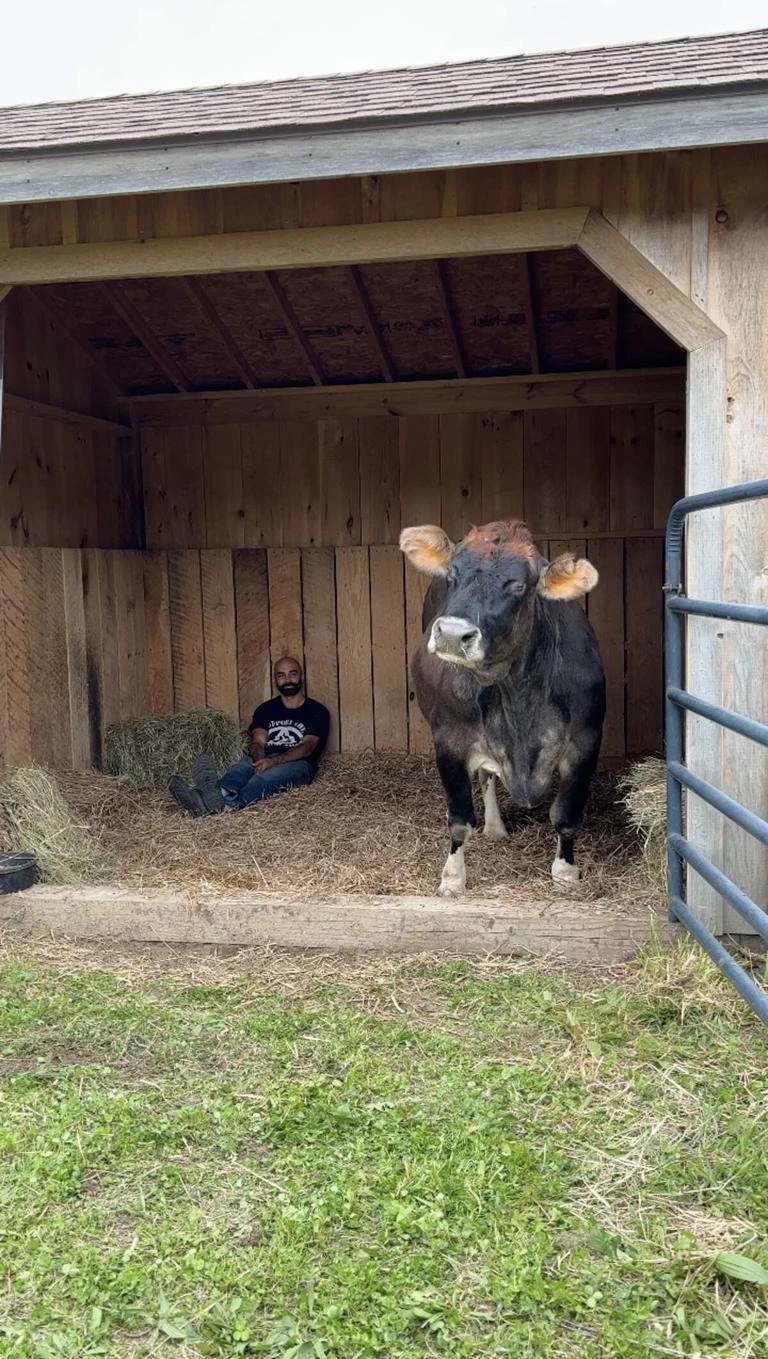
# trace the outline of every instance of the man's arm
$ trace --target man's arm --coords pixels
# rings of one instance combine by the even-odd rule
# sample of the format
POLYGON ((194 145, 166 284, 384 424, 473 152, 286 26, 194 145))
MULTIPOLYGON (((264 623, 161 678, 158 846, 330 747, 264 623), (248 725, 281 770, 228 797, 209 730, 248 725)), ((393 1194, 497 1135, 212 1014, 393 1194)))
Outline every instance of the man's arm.
POLYGON ((268 738, 268 734, 266 730, 261 728, 253 728, 250 734, 250 752, 252 760, 255 762, 263 760, 266 743, 268 738))
POLYGON ((254 758, 254 770, 258 775, 268 769, 284 763, 308 759, 319 743, 319 738, 315 735, 308 735, 297 745, 276 756, 264 758, 262 754, 261 758, 254 758))

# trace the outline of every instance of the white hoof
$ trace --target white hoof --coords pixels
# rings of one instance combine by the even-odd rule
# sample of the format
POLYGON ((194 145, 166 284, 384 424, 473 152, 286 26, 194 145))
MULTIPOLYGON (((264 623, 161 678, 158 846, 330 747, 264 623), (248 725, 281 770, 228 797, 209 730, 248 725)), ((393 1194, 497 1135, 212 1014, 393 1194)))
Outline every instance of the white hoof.
POLYGON ((452 899, 460 898, 464 893, 464 888, 460 883, 442 881, 437 891, 437 895, 443 898, 452 899))
POLYGON ((484 837, 491 841, 501 841, 509 838, 508 833, 502 824, 494 825, 494 824, 484 826, 483 833, 484 837))
POLYGON ((570 885, 578 883, 581 877, 580 872, 575 864, 571 864, 560 858, 556 858, 551 867, 551 874, 553 879, 557 882, 570 885))

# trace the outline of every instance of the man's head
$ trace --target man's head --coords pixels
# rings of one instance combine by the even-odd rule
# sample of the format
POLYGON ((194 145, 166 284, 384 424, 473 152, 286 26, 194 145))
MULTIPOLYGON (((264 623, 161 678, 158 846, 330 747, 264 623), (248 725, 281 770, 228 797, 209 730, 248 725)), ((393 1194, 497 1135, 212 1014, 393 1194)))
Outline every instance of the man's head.
POLYGON ((294 657, 286 656, 277 661, 274 668, 274 679, 277 690, 283 697, 290 698, 295 697, 303 691, 303 675, 300 663, 294 657))

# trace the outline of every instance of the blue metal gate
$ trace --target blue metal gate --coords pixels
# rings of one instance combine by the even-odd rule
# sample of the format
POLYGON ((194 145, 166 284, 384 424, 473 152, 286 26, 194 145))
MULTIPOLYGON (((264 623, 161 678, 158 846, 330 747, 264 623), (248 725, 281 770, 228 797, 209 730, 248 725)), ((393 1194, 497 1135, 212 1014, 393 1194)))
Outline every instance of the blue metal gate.
POLYGON ((680 499, 672 508, 667 524, 665 563, 665 706, 668 856, 668 895, 670 919, 680 920, 760 1018, 768 1026, 768 992, 758 985, 684 903, 684 863, 701 877, 744 918, 749 929, 768 941, 768 913, 752 900, 683 835, 683 787, 692 795, 700 798, 768 847, 768 822, 692 772, 684 763, 684 717, 688 711, 768 747, 768 726, 692 695, 683 688, 685 618, 689 616, 703 616, 768 627, 768 607, 689 599, 684 593, 682 578, 682 552, 687 516, 698 511, 768 497, 768 479, 680 499))

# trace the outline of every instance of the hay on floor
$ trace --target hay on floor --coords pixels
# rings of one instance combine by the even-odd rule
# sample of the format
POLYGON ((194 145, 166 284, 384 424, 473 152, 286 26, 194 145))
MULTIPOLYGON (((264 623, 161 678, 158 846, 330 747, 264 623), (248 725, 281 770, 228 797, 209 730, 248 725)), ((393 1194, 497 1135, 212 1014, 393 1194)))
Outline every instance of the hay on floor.
POLYGON ((623 796, 622 800, 631 823, 635 827, 642 844, 642 861, 649 885, 660 898, 666 895, 667 877, 666 765, 662 759, 650 758, 637 763, 621 781, 623 796))
POLYGON ((56 777, 39 767, 21 767, 5 775, 0 782, 0 847, 36 854, 39 880, 54 885, 85 885, 103 881, 115 872, 117 866, 101 843, 100 838, 72 810, 63 796, 56 777))
MULTIPOLYGON (((222 892, 249 888, 282 900, 304 900, 350 894, 435 894, 447 849, 444 797, 432 758, 367 754, 353 757, 327 755, 312 787, 295 790, 241 812, 204 819, 185 818, 165 792, 138 792, 123 782, 97 774, 64 776, 61 784, 78 815, 100 829, 103 842, 118 863, 114 883, 132 889, 222 892)), ((556 845, 546 806, 533 813, 516 811, 502 793, 499 802, 510 832, 509 840, 496 844, 474 836, 467 849, 468 897, 528 900, 546 898, 556 891, 549 872, 556 845)), ((576 851, 584 879, 571 895, 586 901, 625 894, 634 906, 647 892, 637 839, 618 800, 616 776, 602 775, 595 779, 584 830, 576 851)))
POLYGON ((243 753, 243 736, 236 722, 226 713, 208 708, 167 716, 153 716, 130 719, 111 725, 106 732, 105 767, 108 773, 124 777, 136 788, 164 787, 175 773, 189 779, 190 763, 201 753, 210 754, 222 769, 235 762, 243 753))

